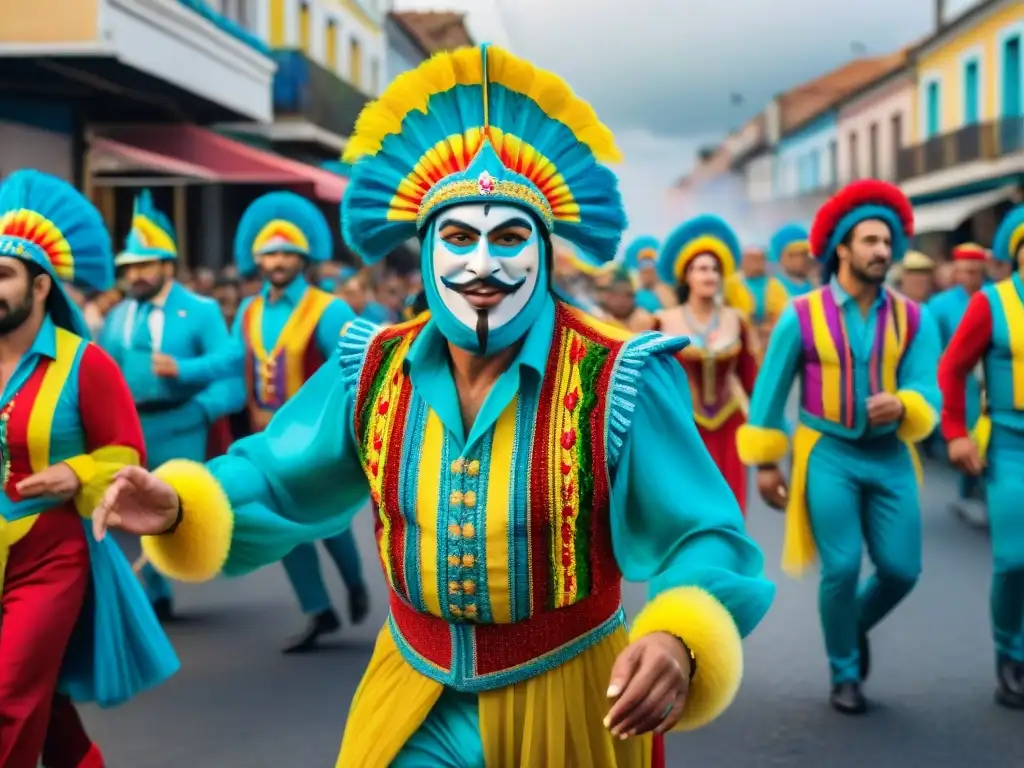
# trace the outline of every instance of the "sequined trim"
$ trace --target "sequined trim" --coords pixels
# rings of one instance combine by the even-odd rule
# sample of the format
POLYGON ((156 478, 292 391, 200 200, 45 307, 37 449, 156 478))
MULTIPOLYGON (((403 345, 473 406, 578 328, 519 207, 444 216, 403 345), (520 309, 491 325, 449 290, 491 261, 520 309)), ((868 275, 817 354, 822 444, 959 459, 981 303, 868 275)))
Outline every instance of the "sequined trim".
POLYGON ((423 200, 417 214, 417 227, 422 228, 432 211, 439 206, 453 201, 508 202, 525 204, 542 219, 550 232, 554 226, 554 215, 550 204, 546 198, 531 186, 512 181, 502 180, 493 181, 488 192, 482 192, 479 180, 463 180, 447 183, 442 182, 434 187, 423 200))

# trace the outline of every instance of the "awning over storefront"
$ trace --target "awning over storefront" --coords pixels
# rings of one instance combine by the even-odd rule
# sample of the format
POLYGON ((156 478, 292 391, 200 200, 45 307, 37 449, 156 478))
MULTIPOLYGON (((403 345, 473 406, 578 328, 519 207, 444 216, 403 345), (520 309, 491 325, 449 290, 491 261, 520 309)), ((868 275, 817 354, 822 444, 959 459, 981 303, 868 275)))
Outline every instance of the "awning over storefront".
MULTIPOLYGON (((109 155, 115 155, 142 164, 147 170, 191 179, 198 183, 309 185, 318 199, 330 203, 339 203, 347 183, 345 178, 325 170, 267 152, 208 130, 192 125, 108 126, 96 129, 90 148, 98 156, 91 159, 97 172, 106 172, 110 165, 109 155)), ((102 176, 97 182, 104 183, 102 176)))
POLYGON ((914 207, 915 233, 921 235, 942 232, 950 232, 958 228, 962 223, 975 214, 1009 199, 1013 196, 1016 186, 1010 185, 1000 188, 914 207))

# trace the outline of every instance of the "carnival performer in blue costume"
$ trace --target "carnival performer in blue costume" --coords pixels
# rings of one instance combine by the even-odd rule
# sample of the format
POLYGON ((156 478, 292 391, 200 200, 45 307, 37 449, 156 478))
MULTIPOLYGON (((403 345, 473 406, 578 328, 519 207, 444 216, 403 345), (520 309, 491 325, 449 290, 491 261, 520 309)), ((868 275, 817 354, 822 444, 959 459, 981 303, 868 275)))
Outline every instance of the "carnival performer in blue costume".
POLYGON ((935 375, 940 351, 935 323, 914 303, 883 287, 888 269, 903 256, 912 233, 913 215, 909 202, 895 186, 868 179, 845 187, 819 210, 810 233, 813 251, 822 263, 822 287, 792 301, 777 324, 754 390, 747 424, 738 431, 738 446, 743 463, 758 467, 757 486, 769 505, 787 508, 783 568, 796 576, 819 555, 821 563, 819 608, 832 677, 831 703, 840 712, 858 714, 867 708, 860 686, 869 673, 867 633, 911 591, 921 570, 921 524, 918 495, 919 465, 913 445, 932 432, 941 406, 935 375), (793 444, 792 483, 788 492, 779 464, 789 449, 782 414, 795 378, 801 382, 801 407, 793 444), (858 590, 864 545, 877 569, 858 590))
MULTIPOLYGON (((977 244, 969 243, 954 247, 952 253, 954 268, 953 276, 955 283, 952 287, 932 297, 926 306, 937 323, 942 350, 948 347, 963 317, 971 297, 983 287, 985 278, 985 265, 989 258, 988 250, 977 244)), ((979 365, 966 379, 967 427, 973 431, 982 417, 982 385, 979 365)), ((982 479, 968 473, 961 473, 959 484, 959 505, 970 502, 980 489, 982 479)), ((988 420, 986 416, 981 425, 982 430, 988 431, 988 420)))
POLYGON ((93 518, 98 536, 108 524, 159 534, 183 511, 176 533, 145 540, 151 557, 169 572, 196 578, 247 571, 279 558, 290 546, 338 531, 372 498, 381 558, 391 594, 391 614, 351 707, 338 766, 345 768, 556 766, 647 768, 652 764, 652 732, 700 727, 720 715, 738 690, 742 665, 741 638, 761 620, 774 596, 757 546, 747 537, 736 502, 702 445, 693 421, 685 373, 672 356, 687 340, 650 333, 630 337, 553 298, 550 237, 555 233, 610 261, 626 221, 614 174, 600 161, 620 158, 612 135, 563 81, 496 47, 484 46, 440 54, 401 76, 360 117, 345 156, 356 162, 341 210, 347 244, 370 265, 418 235, 430 313, 383 330, 356 319, 341 339, 341 354, 318 372, 260 434, 242 441, 209 467, 176 461, 154 472, 124 472, 93 518), (650 584, 651 599, 627 633, 620 598, 621 577, 650 584))
POLYGON ((940 362, 939 379, 943 397, 942 428, 951 462, 968 475, 985 476, 994 568, 990 597, 991 619, 996 651, 997 703, 1011 709, 1024 709, 1024 517, 1021 513, 1021 500, 1024 496, 1024 206, 1018 206, 1003 219, 993 243, 993 257, 1013 267, 1012 277, 974 293, 940 362), (973 440, 969 433, 969 380, 980 361, 984 367, 984 382, 991 432, 977 430, 973 440))
MULTIPOLYGON (((120 366, 140 414, 151 468, 174 458, 205 461, 209 428, 221 418, 240 410, 244 404, 244 383, 235 363, 239 358, 217 302, 199 295, 174 280, 178 251, 173 224, 155 206, 150 192, 144 189, 137 197, 124 250, 112 261, 126 292, 126 298, 111 310, 98 341, 120 366)), ((159 618, 166 621, 173 618, 173 592, 168 581, 146 562, 140 574, 159 618)))
POLYGON ((676 300, 670 287, 661 282, 657 267, 657 259, 660 249, 659 241, 655 237, 645 235, 634 239, 626 249, 624 255, 624 266, 636 280, 636 291, 635 298, 637 306, 652 314, 676 304, 676 300))
POLYGON ((810 277, 814 263, 808 240, 809 234, 805 226, 792 223, 782 227, 772 236, 769 247, 769 260, 776 268, 775 277, 786 291, 787 296, 791 299, 807 294, 816 287, 810 277))
POLYGON ((42 756, 45 768, 102 768, 103 758, 82 729, 71 700, 114 706, 167 679, 178 669, 178 661, 126 559, 111 538, 97 543, 90 534, 88 518, 120 468, 145 461, 142 429, 123 376, 108 355, 89 341, 85 319, 61 286, 64 281, 90 290, 108 290, 113 283, 111 243, 100 215, 70 184, 28 169, 11 174, 0 187, 0 324, 6 379, 0 401, 0 451, 3 457, 0 514, 0 764, 5 768, 36 768, 42 756))
MULTIPOLYGON (((342 327, 356 317, 345 302, 309 284, 303 274, 307 264, 329 261, 333 247, 328 223, 316 205, 292 192, 275 192, 260 197, 249 206, 239 223, 235 244, 235 260, 241 274, 262 273, 266 283, 259 294, 243 301, 232 333, 244 349, 247 404, 251 432, 265 430, 273 414, 292 398, 335 351, 342 327)), ((284 653, 299 653, 315 650, 321 636, 338 631, 342 625, 326 589, 315 544, 302 541, 283 557, 282 563, 307 621, 307 627, 285 644, 284 653)), ((322 542, 341 574, 349 595, 349 615, 352 623, 360 623, 369 611, 369 599, 363 576, 358 549, 351 529, 324 538, 322 542)))
POLYGON ((743 250, 738 269, 723 283, 723 296, 725 303, 734 308, 757 333, 758 345, 762 350, 766 347, 772 331, 789 298, 781 282, 769 273, 765 254, 761 246, 749 246, 743 250))

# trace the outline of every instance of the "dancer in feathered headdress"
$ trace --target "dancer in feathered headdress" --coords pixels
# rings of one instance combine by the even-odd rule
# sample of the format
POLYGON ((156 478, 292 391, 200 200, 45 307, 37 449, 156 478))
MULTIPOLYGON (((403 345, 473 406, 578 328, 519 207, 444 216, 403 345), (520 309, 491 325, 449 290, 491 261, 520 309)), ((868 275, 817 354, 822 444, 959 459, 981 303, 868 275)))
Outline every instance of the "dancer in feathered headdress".
POLYGON ((664 239, 657 263, 662 282, 675 288, 681 304, 655 313, 656 324, 662 332, 689 337, 691 345, 679 352, 679 358, 687 372, 695 420, 701 437, 744 512, 747 504, 747 469, 738 458, 736 432, 745 422, 745 409, 757 375, 760 348, 754 329, 743 313, 721 301, 723 288, 735 274, 740 247, 734 231, 718 216, 702 215, 682 223, 664 239))
POLYGON ((411 237, 419 237, 428 312, 405 324, 382 329, 356 319, 341 339, 340 366, 324 366, 261 434, 242 443, 210 470, 195 465, 159 469, 136 504, 103 506, 101 520, 114 511, 126 520, 170 518, 163 506, 181 492, 187 529, 146 543, 168 567, 192 567, 205 576, 257 566, 278 551, 347 523, 370 497, 376 511, 380 553, 391 595, 391 613, 350 714, 338 766, 354 768, 412 764, 422 756, 456 754, 467 764, 645 768, 652 763, 652 729, 703 726, 727 707, 741 679, 741 641, 769 607, 774 588, 762 578, 758 548, 745 534, 737 505, 701 443, 688 404, 678 402, 686 380, 672 355, 687 343, 653 334, 634 336, 602 324, 555 298, 551 284, 552 235, 559 235, 596 260, 611 261, 626 221, 614 174, 601 162, 618 158, 612 135, 563 81, 498 48, 483 46, 439 55, 397 79, 360 117, 345 156, 355 163, 341 209, 348 246, 371 264, 411 237), (232 546, 204 564, 189 560, 185 538, 219 525, 232 532, 232 546), (627 631, 621 610, 621 576, 652 583, 652 599, 627 631))
POLYGON ((168 678, 177 668, 177 660, 125 558, 111 539, 97 544, 82 526, 118 471, 144 461, 143 436, 132 400, 118 367, 99 347, 87 341, 84 318, 62 288, 62 280, 96 291, 108 289, 113 281, 110 241, 100 214, 69 184, 45 174, 26 170, 13 173, 0 187, 0 327, 5 353, 20 361, 7 386, 2 412, 3 504, 0 508, 0 593, 3 599, 3 656, 18 662, 0 664, 0 722, 4 723, 0 747, 0 765, 21 768, 38 765, 46 741, 46 766, 101 765, 102 758, 83 730, 70 700, 92 701, 111 707, 168 678))
POLYGON ((625 250, 623 258, 625 268, 634 276, 636 291, 636 301, 638 306, 652 313, 664 308, 675 305, 676 299, 670 287, 660 281, 657 269, 657 259, 660 245, 656 238, 644 235, 634 239, 625 250))
MULTIPOLYGON (((938 366, 943 400, 942 429, 951 462, 965 474, 978 478, 988 466, 985 483, 994 567, 990 605, 997 664, 996 702, 1005 707, 1024 710, 1024 535, 1019 524, 1021 499, 1024 494, 1024 278, 1024 205, 1010 210, 997 230, 991 256, 1011 266, 1012 277, 974 292, 938 366), (980 365, 983 369, 986 414, 975 427, 973 438, 970 432, 970 380, 980 365)), ((981 256, 980 249, 972 249, 973 256, 981 256)))
POLYGON ((776 268, 775 277, 782 285, 789 299, 809 293, 815 286, 810 277, 814 262, 810 249, 808 228, 800 224, 790 223, 778 229, 772 236, 769 247, 769 259, 776 268))
MULTIPOLYGON (((123 249, 112 261, 126 298, 109 312, 100 337, 100 345, 115 359, 124 375, 139 412, 148 451, 148 462, 153 468, 171 459, 203 460, 208 457, 208 443, 211 431, 220 428, 221 420, 243 408, 244 392, 239 356, 217 302, 189 290, 175 279, 179 247, 172 222, 155 204, 149 189, 136 195, 130 229, 123 249)), ((140 577, 161 621, 173 618, 173 591, 169 582, 148 563, 141 566, 140 577)))
MULTIPOLYGON (((273 416, 335 352, 342 327, 356 316, 346 302, 306 281, 306 268, 329 261, 333 252, 331 231, 325 216, 314 203, 294 193, 282 191, 262 195, 247 208, 239 223, 235 241, 235 260, 241 275, 261 274, 265 282, 260 294, 243 301, 233 333, 245 351, 246 403, 251 433, 264 430, 273 416)), ((282 563, 305 616, 305 627, 285 643, 284 653, 301 653, 315 650, 322 637, 340 630, 342 622, 334 608, 321 575, 316 547, 306 542, 283 553, 282 563)), ((345 582, 349 596, 349 619, 359 624, 369 612, 369 598, 353 533, 346 530, 324 538, 323 543, 345 582)))
POLYGON ((868 179, 846 186, 820 208, 811 229, 811 249, 823 267, 823 286, 791 302, 775 327, 752 398, 749 421, 737 437, 743 462, 758 467, 758 486, 769 505, 787 507, 783 567, 796 575, 821 551, 821 619, 832 673, 831 704, 842 713, 862 713, 866 704, 860 686, 869 673, 868 632, 912 590, 921 566, 920 513, 918 499, 919 466, 914 444, 928 436, 936 424, 940 401, 935 379, 939 347, 935 323, 917 304, 883 286, 891 265, 903 257, 912 234, 912 206, 894 185, 868 179), (795 379, 801 382, 801 407, 793 444, 792 485, 788 492, 778 464, 789 450, 783 412, 795 379), (877 569, 858 596, 860 562, 864 538, 877 569), (852 559, 841 553, 859 553, 852 559))

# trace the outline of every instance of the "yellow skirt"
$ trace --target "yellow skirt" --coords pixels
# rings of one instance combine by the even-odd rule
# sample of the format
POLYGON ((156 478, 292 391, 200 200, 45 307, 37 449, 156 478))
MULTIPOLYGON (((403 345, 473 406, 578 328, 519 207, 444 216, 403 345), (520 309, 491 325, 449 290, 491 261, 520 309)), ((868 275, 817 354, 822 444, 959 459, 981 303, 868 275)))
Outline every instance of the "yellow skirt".
MULTIPOLYGON (((519 766, 547 766, 563 768, 650 768, 653 738, 648 734, 625 740, 615 740, 602 724, 611 704, 606 695, 614 660, 629 642, 625 629, 620 629, 568 662, 520 683, 479 694, 480 733, 488 768, 515 768, 519 766)), ((373 656, 353 700, 336 768, 386 768, 413 734, 419 728, 442 693, 443 686, 414 670, 402 657, 386 624, 378 636, 373 656)))

